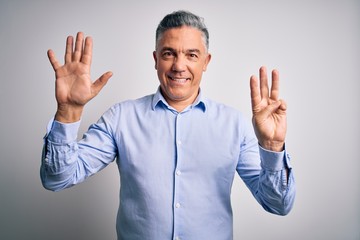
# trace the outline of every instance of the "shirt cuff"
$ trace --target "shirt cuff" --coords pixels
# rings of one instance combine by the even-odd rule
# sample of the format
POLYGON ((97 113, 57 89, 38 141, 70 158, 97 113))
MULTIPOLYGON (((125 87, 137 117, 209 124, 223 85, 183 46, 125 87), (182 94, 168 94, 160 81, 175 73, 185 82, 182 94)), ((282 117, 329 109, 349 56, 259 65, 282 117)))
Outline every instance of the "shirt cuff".
POLYGON ((270 151, 263 148, 259 145, 259 150, 261 162, 261 167, 266 170, 273 171, 280 171, 285 168, 287 164, 284 162, 289 162, 283 158, 286 156, 285 151, 279 152, 270 151))
POLYGON ((51 119, 47 127, 47 132, 45 138, 46 138, 50 141, 55 143, 59 143, 63 144, 64 143, 68 143, 72 142, 76 140, 81 121, 79 121, 72 123, 62 123, 57 121, 53 119, 51 119))

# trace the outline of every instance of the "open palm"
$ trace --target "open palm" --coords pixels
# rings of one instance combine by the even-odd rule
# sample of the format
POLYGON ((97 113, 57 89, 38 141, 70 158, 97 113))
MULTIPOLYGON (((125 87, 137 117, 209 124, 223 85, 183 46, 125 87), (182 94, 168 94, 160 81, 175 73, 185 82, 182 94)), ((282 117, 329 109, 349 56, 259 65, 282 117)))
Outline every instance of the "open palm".
POLYGON ((74 121, 71 116, 76 118, 80 118, 82 110, 85 104, 98 94, 111 76, 111 72, 106 73, 96 80, 93 83, 90 76, 90 69, 92 57, 92 41, 91 37, 87 37, 84 41, 83 33, 79 32, 76 38, 75 47, 74 49, 73 37, 69 36, 66 42, 65 61, 64 65, 60 65, 55 56, 54 52, 51 50, 48 51, 48 56, 56 75, 56 98, 58 106, 57 117, 64 121, 74 121), (63 119, 69 117, 72 119, 63 119))
POLYGON ((285 101, 279 99, 279 74, 277 70, 272 70, 272 83, 270 91, 268 85, 267 71, 265 67, 261 67, 259 71, 260 77, 260 87, 259 82, 256 76, 252 76, 250 80, 251 97, 253 116, 253 126, 259 142, 261 146, 267 149, 275 151, 281 151, 283 148, 287 129, 286 112, 286 105, 285 101))

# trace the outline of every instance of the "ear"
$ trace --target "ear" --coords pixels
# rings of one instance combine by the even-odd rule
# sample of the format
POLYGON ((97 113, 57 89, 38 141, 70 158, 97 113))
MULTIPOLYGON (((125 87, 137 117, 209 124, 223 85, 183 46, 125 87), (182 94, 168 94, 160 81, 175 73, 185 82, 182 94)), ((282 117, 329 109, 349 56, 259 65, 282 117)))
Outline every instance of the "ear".
POLYGON ((205 59, 205 64, 204 62, 203 71, 205 72, 209 63, 211 59, 211 55, 212 54, 208 53, 205 59))
POLYGON ((153 56, 155 63, 155 68, 157 71, 157 58, 156 51, 153 51, 153 56))

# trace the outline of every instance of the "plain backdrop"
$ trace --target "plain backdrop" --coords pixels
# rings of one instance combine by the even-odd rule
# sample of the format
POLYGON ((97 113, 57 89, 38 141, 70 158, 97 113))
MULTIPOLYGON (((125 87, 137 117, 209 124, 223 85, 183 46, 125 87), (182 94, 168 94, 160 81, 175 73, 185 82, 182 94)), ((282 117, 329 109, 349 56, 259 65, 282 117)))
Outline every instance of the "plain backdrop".
POLYGON ((275 216, 265 212, 256 202, 237 175, 233 184, 232 197, 234 217, 234 239, 305 239, 309 240, 326 239, 360 240, 359 134, 360 88, 360 2, 356 0, 314 0, 282 1, 278 0, 220 1, 191 0, 175 1, 108 1, 74 1, 36 0, 32 1, 0 0, 0 130, 1 134, 0 155, 0 239, 90 239, 116 239, 115 227, 120 181, 115 163, 81 184, 69 189, 56 193, 45 190, 40 183, 39 171, 43 138, 47 123, 55 113, 56 105, 54 94, 54 74, 45 52, 51 47, 62 63, 66 37, 80 31, 93 37, 94 43, 92 74, 94 79, 109 70, 114 71, 114 76, 100 94, 87 105, 80 130, 80 135, 114 103, 128 99, 134 99, 156 91, 158 83, 152 55, 155 44, 155 30, 158 23, 166 14, 179 9, 189 10, 203 17, 210 31, 210 50, 213 59, 203 77, 202 88, 206 96, 241 110, 247 117, 251 118, 249 78, 252 74, 257 74, 261 65, 279 69, 281 80, 281 97, 288 102, 288 123, 287 148, 291 155, 296 178, 297 196, 293 211, 286 217, 275 216))

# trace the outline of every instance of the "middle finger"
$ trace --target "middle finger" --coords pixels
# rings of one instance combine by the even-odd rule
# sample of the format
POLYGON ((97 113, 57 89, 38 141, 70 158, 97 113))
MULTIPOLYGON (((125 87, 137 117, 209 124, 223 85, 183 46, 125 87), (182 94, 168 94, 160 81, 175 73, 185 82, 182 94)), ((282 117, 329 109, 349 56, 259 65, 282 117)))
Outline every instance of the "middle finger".
POLYGON ((73 54, 73 61, 79 62, 80 61, 83 49, 83 47, 84 37, 82 32, 78 32, 77 35, 75 45, 75 50, 73 54))

